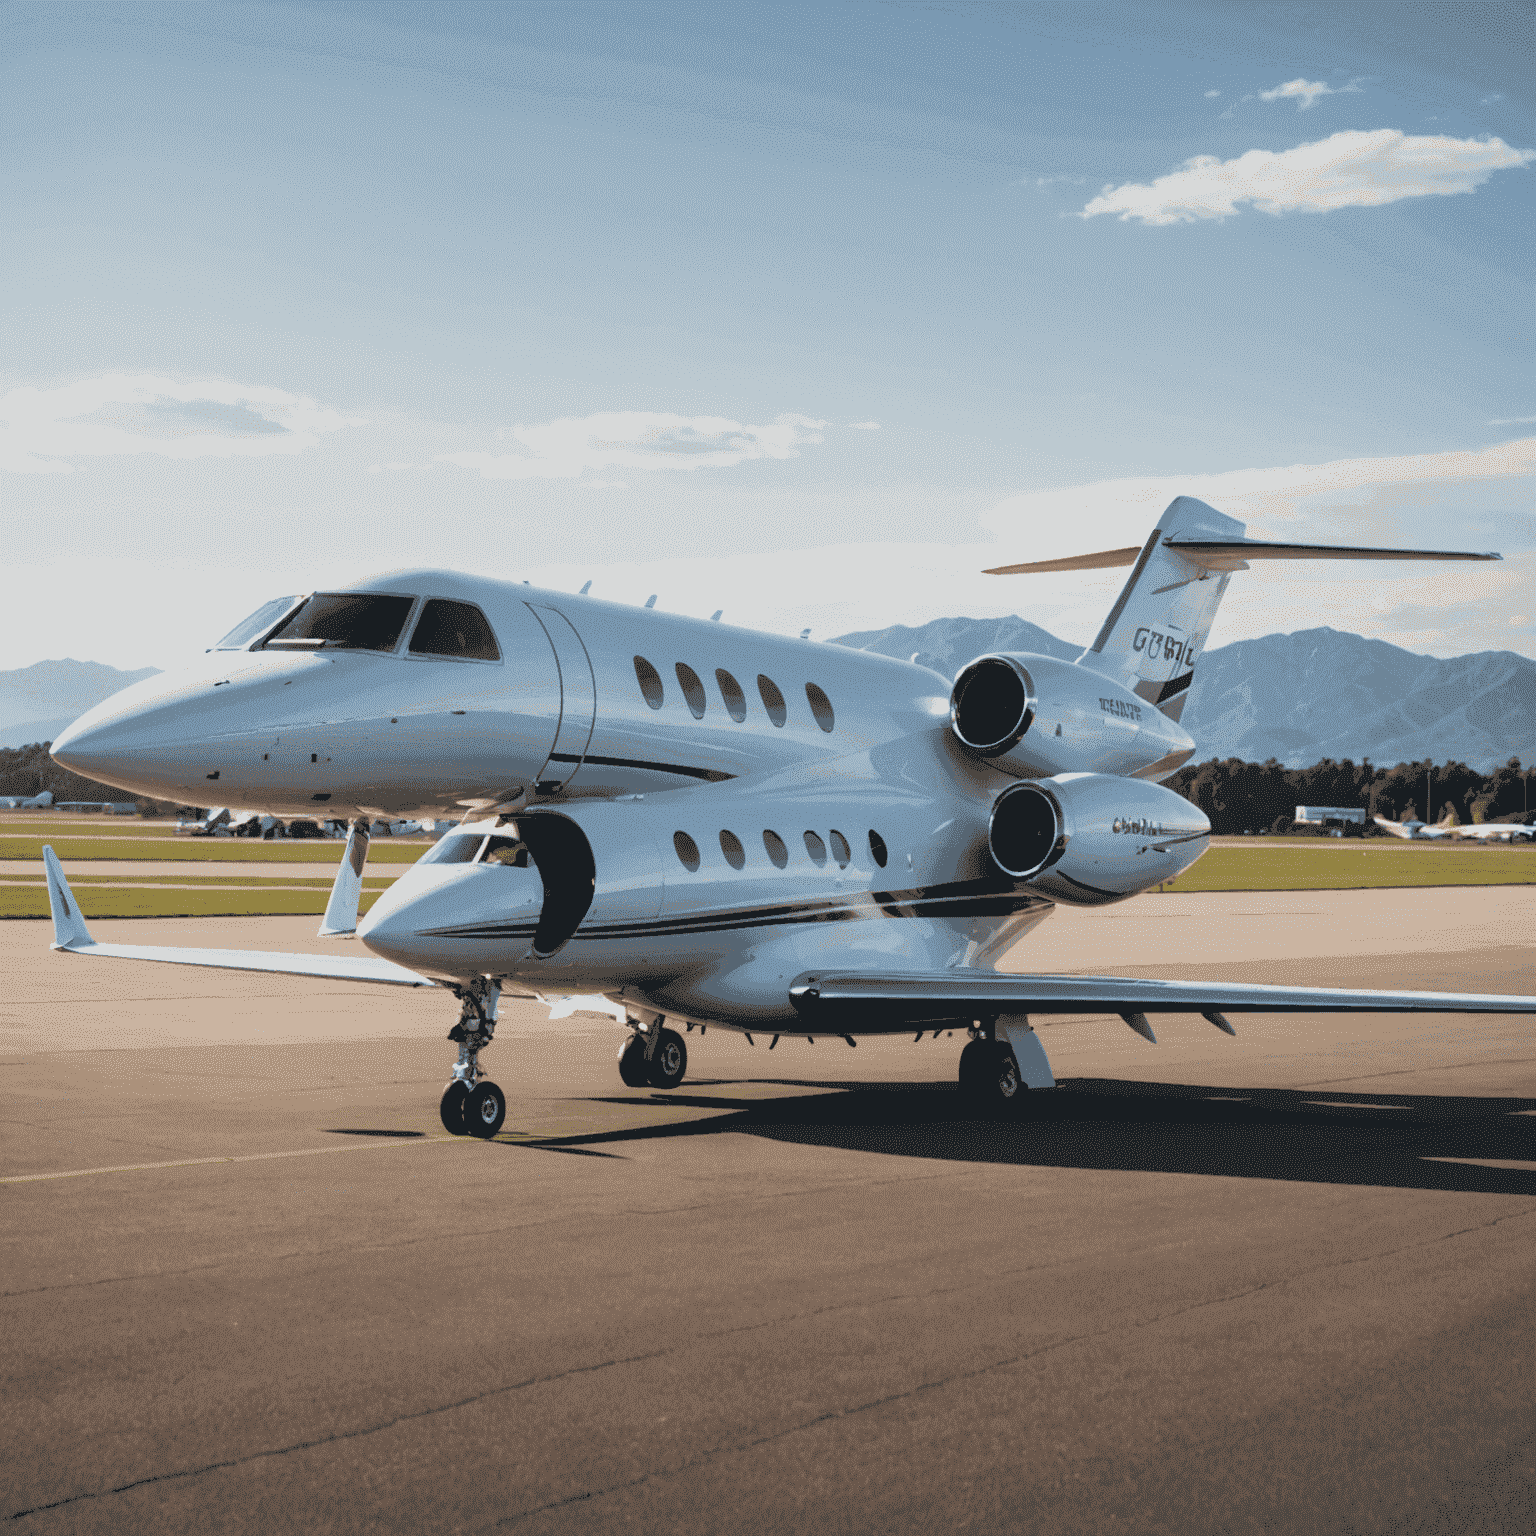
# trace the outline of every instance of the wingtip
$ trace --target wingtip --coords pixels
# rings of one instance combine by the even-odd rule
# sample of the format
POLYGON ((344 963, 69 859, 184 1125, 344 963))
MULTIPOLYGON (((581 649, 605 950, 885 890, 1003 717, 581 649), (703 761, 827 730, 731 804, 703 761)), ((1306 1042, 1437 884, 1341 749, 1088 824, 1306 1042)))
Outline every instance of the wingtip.
POLYGON ((44 845, 43 852, 50 908, 54 926, 53 949, 76 949, 94 944, 77 902, 64 874, 60 862, 51 845, 44 845))

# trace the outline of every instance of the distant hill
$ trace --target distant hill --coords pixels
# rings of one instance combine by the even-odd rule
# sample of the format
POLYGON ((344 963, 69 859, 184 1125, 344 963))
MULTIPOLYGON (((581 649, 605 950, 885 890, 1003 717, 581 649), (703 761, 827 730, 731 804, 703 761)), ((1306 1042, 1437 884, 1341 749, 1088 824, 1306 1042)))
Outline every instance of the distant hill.
POLYGON ((83 712, 131 684, 157 673, 156 667, 126 672, 101 663, 63 659, 41 661, 29 667, 0 673, 0 746, 13 747, 51 740, 83 712))
POLYGON ((1083 647, 1066 644, 1039 626, 1017 617, 997 619, 941 618, 918 628, 897 625, 878 631, 858 632, 836 638, 830 642, 918 663, 932 668, 952 679, 962 666, 977 656, 990 651, 1010 651, 1043 654, 1074 662, 1083 647))
MULTIPOLYGON (((1390 765, 1399 761, 1459 760, 1485 774, 1515 755, 1528 762, 1536 755, 1536 662, 1507 651, 1485 652, 1444 660, 1421 656, 1383 642, 1325 628, 1236 642, 1201 657, 1182 722, 1198 742, 1197 759, 1236 757, 1259 763, 1273 757, 1288 767, 1305 767, 1326 757, 1390 765)), ((1022 619, 945 618, 915 629, 903 626, 845 636, 834 642, 921 662, 951 678, 972 657, 993 650, 1031 651, 1074 660, 1081 651, 1022 619)))

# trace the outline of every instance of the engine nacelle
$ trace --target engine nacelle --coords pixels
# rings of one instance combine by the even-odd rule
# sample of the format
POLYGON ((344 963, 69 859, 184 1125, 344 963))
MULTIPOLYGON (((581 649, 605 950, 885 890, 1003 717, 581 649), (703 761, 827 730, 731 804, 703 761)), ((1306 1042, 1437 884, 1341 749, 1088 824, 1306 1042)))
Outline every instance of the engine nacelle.
POLYGON ((992 806, 987 839, 992 858, 1005 873, 1060 901, 1092 906, 1119 900, 1172 878, 1193 863, 1209 847, 1210 823, 1199 809, 1169 789, 1143 781, 1082 772, 1017 783, 1003 790, 992 806))
POLYGON ((1167 777, 1194 754, 1195 744, 1189 734, 1150 703, 1116 681, 1084 667, 1042 655, 997 653, 976 658, 958 674, 951 694, 951 729, 964 747, 1007 772, 1031 776, 1075 772, 1127 774, 1150 779, 1167 777))

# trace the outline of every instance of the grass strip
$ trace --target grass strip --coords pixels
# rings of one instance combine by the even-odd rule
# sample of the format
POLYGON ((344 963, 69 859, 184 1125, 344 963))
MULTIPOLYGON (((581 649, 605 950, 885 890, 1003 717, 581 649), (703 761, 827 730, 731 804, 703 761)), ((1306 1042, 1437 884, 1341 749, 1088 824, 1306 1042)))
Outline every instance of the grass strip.
MULTIPOLYGON (((141 889, 106 888, 76 890, 77 903, 87 919, 309 915, 320 917, 326 908, 326 891, 260 891, 145 888, 141 889)), ((50 914, 46 889, 41 887, 0 887, 0 919, 47 919, 50 914)), ((360 903, 360 912, 366 912, 380 893, 370 893, 360 903)))
POLYGON ((1402 888, 1480 885, 1536 884, 1536 851, 1503 847, 1428 848, 1421 846, 1354 848, 1345 845, 1281 847, 1272 844, 1250 848, 1213 847, 1183 875, 1161 887, 1170 892, 1193 892, 1402 888))
MULTIPOLYGON (((96 885, 194 885, 198 887, 234 887, 254 890, 269 889, 320 889, 329 892, 334 882, 328 877, 271 877, 226 873, 206 874, 199 870, 169 875, 107 874, 78 874, 66 869, 66 875, 72 888, 96 885)), ((43 885, 43 875, 39 873, 0 874, 0 884, 43 885)), ((364 876, 363 889, 384 890, 394 883, 395 876, 364 876)))
MULTIPOLYGON (((141 840, 119 841, 73 837, 25 837, 0 835, 0 859, 41 861, 43 844, 50 843, 61 860, 158 860, 169 862, 264 863, 339 863, 344 844, 336 840, 266 842, 237 839, 163 839, 147 848, 141 840)), ((430 845, 425 842, 395 843, 385 839, 373 839, 369 849, 370 864, 407 865, 416 862, 430 845)))

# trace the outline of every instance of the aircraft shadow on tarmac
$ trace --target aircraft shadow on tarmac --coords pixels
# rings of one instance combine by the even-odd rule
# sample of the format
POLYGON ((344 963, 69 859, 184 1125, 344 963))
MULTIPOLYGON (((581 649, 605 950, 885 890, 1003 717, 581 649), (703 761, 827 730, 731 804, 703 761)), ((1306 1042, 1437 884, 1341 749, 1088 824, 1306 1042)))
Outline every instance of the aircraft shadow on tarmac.
MULTIPOLYGON (((1364 1094, 1313 1090, 1265 1090, 1085 1078, 1064 1080, 1055 1091, 1028 1094, 1023 1111, 1007 1118, 966 1117, 954 1086, 780 1080, 779 1086, 798 1091, 776 1098, 732 1096, 733 1083, 699 1084, 726 1091, 655 1094, 656 1104, 709 1112, 697 1119, 583 1135, 525 1138, 502 1145, 556 1149, 592 1148, 640 1140, 735 1133, 812 1146, 1013 1166, 1161 1172, 1448 1191, 1536 1195, 1536 1099, 1364 1094), (1525 1167, 1487 1166, 1501 1162, 1525 1163, 1525 1167)), ((635 1095, 588 1102, 637 1105, 647 1102, 635 1095)), ((750 1086, 758 1092, 775 1084, 756 1079, 750 1086)))

